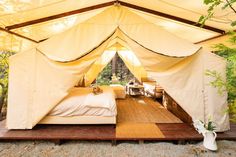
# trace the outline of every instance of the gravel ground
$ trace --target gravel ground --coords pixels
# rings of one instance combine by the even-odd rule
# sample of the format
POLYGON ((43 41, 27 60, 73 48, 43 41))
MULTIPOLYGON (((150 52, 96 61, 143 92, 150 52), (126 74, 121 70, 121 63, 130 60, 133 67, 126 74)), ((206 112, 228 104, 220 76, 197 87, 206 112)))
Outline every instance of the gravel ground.
POLYGON ((181 145, 176 145, 171 143, 163 142, 146 142, 143 144, 138 144, 134 142, 120 142, 115 146, 111 146, 111 142, 82 141, 68 141, 60 145, 56 145, 52 142, 46 141, 19 141, 15 142, 0 142, 0 156, 3 157, 96 157, 158 157, 206 157, 206 156, 213 157, 228 157, 226 156, 235 157, 236 155, 236 141, 217 141, 219 149, 217 152, 206 151, 202 146, 202 143, 181 145))

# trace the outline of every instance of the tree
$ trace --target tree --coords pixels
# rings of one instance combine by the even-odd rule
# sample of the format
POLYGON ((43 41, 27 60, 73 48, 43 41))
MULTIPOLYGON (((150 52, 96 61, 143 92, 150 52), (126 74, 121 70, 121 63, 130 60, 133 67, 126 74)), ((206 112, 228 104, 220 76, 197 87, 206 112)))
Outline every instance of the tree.
POLYGON ((9 64, 8 60, 11 55, 15 54, 14 52, 0 51, 0 119, 2 119, 2 108, 6 103, 8 87, 8 78, 9 68, 9 64))
POLYGON ((111 81, 112 75, 114 72, 119 79, 119 82, 116 83, 123 85, 124 85, 130 80, 134 78, 133 74, 132 74, 126 66, 122 59, 117 55, 113 57, 115 57, 115 64, 113 59, 110 63, 108 63, 106 67, 101 71, 96 80, 96 83, 99 85, 108 85, 112 83, 111 81))
MULTIPOLYGON (((220 0, 203 0, 204 4, 209 6, 207 11, 207 15, 203 15, 200 17, 198 22, 203 25, 204 25, 206 21, 214 17, 215 12, 216 8, 222 7, 220 8, 224 11, 226 11, 226 9, 230 9, 235 15, 236 13, 236 11, 234 7, 233 6, 233 5, 236 1, 236 0, 224 0, 226 1, 220 0)), ((231 26, 235 26, 236 24, 236 20, 232 20, 231 22, 231 26)))
MULTIPOLYGON (((231 115, 231 120, 235 122, 236 122, 236 48, 231 48, 223 44, 218 44, 214 46, 215 50, 215 53, 223 57, 227 60, 227 70, 226 72, 227 78, 226 82, 224 82, 221 75, 215 71, 207 71, 206 74, 207 75, 214 78, 214 81, 211 82, 211 85, 218 88, 219 94, 224 90, 227 90, 228 94, 228 99, 229 107, 228 111, 231 115)), ((236 1, 236 0, 224 0, 226 1, 218 0, 204 0, 204 4, 208 5, 209 7, 207 13, 207 15, 202 15, 199 19, 199 23, 203 24, 201 25, 203 26, 207 20, 212 19, 210 18, 214 17, 215 10, 217 7, 221 7, 221 8, 224 12, 227 8, 230 9, 236 15, 236 11, 233 5, 236 1)), ((236 35, 235 31, 230 31, 232 32, 228 32, 229 38, 230 36, 228 43, 229 41, 232 45, 236 45, 236 35)), ((235 26, 236 24, 236 20, 232 20, 230 24, 231 26, 235 26)))

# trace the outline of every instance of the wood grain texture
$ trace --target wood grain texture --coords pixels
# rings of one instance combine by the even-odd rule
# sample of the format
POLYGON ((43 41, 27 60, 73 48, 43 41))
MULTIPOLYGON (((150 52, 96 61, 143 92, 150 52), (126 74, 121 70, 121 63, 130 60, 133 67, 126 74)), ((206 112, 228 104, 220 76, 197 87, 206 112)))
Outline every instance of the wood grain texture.
MULTIPOLYGON (((124 100, 117 100, 118 110, 118 121, 117 126, 113 125, 38 125, 31 130, 8 130, 5 126, 5 121, 0 121, 0 141, 5 140, 113 140, 111 141, 120 140, 151 140, 162 141, 185 140, 201 140, 203 139, 202 135, 198 134, 192 126, 186 123, 182 123, 174 116, 169 112, 158 103, 149 98, 141 97, 137 98, 129 97, 123 101, 124 100), (176 123, 173 122, 173 119, 179 121, 176 123), (164 123, 168 121, 173 123, 164 123), (159 117, 162 120, 158 120, 159 117), (158 121, 162 123, 158 123, 158 121)), ((231 130, 223 133, 218 133, 217 140, 236 140, 236 124, 231 124, 231 130)))
POLYGON ((118 123, 116 127, 116 138, 117 140, 122 139, 136 139, 134 138, 140 139, 157 138, 164 138, 164 136, 163 134, 156 124, 152 123, 129 123, 122 122, 124 123, 118 123))
POLYGON ((118 115, 117 119, 118 119, 117 123, 124 122, 144 123, 182 123, 182 121, 170 112, 168 111, 159 103, 150 98, 142 96, 143 97, 127 97, 126 99, 122 100, 117 100, 117 105, 118 115))
POLYGON ((172 97, 167 94, 169 93, 164 92, 163 97, 164 107, 169 111, 179 118, 185 123, 187 123, 192 124, 193 123, 192 120, 191 116, 175 101, 172 97))
POLYGON ((52 140, 56 139, 69 140, 114 140, 115 138, 115 129, 114 125, 38 125, 31 130, 9 130, 5 128, 5 126, 4 122, 0 122, 0 139, 17 140, 52 140))
MULTIPOLYGON (((165 137, 165 140, 202 140, 203 138, 203 136, 196 131, 191 125, 184 123, 177 123, 167 124, 163 123, 161 124, 157 124, 157 125, 160 129, 165 137)), ((231 124, 230 127, 231 129, 228 131, 217 133, 217 140, 236 140, 236 124, 231 124)))

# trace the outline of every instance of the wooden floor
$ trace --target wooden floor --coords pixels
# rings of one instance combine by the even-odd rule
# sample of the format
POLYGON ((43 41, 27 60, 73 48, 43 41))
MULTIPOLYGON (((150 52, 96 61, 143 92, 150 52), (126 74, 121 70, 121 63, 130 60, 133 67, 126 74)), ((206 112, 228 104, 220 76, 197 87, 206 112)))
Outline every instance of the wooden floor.
MULTIPOLYGON (((124 100, 117 100, 118 115, 117 119, 117 125, 39 125, 35 126, 33 130, 9 130, 5 128, 5 121, 0 121, 0 140, 159 140, 163 141, 174 140, 201 140, 204 138, 196 132, 193 127, 187 124, 183 123, 176 117, 168 111, 163 108, 159 103, 153 101, 152 99, 144 97, 138 97, 136 98, 130 97, 124 100)), ((236 140, 236 124, 231 124, 231 130, 224 133, 218 133, 217 140, 223 139, 236 140)))
POLYGON ((145 123, 182 123, 182 121, 174 115, 168 111, 159 103, 150 98, 142 96, 143 97, 129 97, 124 100, 121 99, 117 100, 118 119, 117 121, 118 123, 122 122, 126 122, 145 123))

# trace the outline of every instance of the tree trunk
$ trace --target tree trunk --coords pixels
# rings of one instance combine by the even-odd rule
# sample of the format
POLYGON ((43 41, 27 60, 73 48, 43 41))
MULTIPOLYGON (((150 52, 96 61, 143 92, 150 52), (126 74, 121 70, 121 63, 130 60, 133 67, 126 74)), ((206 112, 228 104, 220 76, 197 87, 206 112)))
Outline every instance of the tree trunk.
POLYGON ((6 91, 5 88, 3 84, 1 83, 0 82, 1 89, 2 87, 2 92, 0 98, 0 120, 2 120, 2 110, 4 103, 4 101, 6 97, 6 93, 7 89, 6 91))
POLYGON ((112 74, 116 73, 116 69, 117 61, 117 54, 115 54, 112 60, 112 74))
POLYGON ((4 101, 4 99, 3 94, 0 98, 0 121, 3 119, 2 110, 3 105, 4 101))

